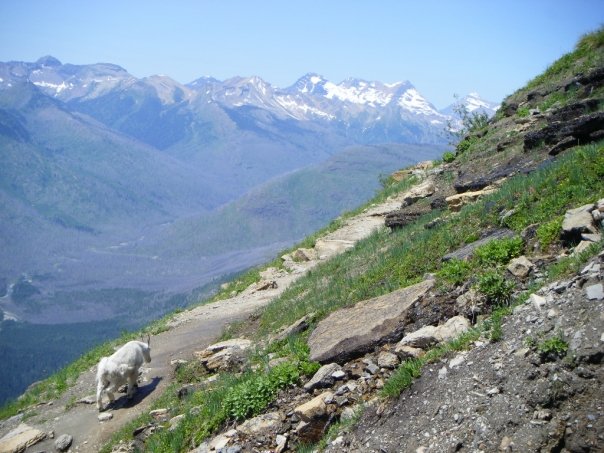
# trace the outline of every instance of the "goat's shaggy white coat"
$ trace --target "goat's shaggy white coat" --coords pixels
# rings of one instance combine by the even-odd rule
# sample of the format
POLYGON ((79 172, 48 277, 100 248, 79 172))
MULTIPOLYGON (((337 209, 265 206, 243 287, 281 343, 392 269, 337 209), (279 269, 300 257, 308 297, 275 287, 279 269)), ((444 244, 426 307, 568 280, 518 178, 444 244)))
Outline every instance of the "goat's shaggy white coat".
POLYGON ((96 377, 97 385, 97 391, 96 398, 98 411, 102 408, 102 393, 105 391, 111 403, 114 401, 114 394, 121 385, 128 384, 127 398, 132 398, 139 373, 139 370, 143 363, 149 363, 151 360, 149 344, 141 341, 130 341, 124 345, 109 357, 102 357, 99 363, 96 377))

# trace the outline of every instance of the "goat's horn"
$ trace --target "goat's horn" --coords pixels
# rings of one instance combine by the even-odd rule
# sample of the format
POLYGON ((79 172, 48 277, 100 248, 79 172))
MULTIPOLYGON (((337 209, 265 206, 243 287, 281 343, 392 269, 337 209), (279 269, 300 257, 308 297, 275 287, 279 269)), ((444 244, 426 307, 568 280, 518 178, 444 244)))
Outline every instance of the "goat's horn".
POLYGON ((150 343, 150 334, 148 334, 147 339, 147 344, 149 347, 150 343))

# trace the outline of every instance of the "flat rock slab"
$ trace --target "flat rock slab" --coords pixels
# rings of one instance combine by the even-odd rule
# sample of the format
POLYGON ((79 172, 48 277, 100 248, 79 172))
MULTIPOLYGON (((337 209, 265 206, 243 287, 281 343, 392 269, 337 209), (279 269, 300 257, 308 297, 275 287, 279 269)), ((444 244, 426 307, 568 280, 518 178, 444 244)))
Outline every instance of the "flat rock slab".
POLYGON ((22 452, 27 448, 46 438, 46 433, 23 423, 0 439, 0 453, 11 453, 22 452))
POLYGON ((434 285, 434 280, 427 280, 422 282, 394 292, 358 303, 353 307, 338 310, 320 322, 310 336, 308 342, 310 349, 310 360, 322 362, 341 362, 372 350, 374 346, 384 341, 396 341, 402 337, 407 312, 412 305, 423 297, 434 285))
POLYGON ((477 248, 494 240, 514 237, 516 233, 508 229, 500 229, 495 231, 483 238, 466 245, 455 251, 445 255, 442 259, 444 261, 448 261, 452 259, 457 259, 462 260, 470 258, 477 248))

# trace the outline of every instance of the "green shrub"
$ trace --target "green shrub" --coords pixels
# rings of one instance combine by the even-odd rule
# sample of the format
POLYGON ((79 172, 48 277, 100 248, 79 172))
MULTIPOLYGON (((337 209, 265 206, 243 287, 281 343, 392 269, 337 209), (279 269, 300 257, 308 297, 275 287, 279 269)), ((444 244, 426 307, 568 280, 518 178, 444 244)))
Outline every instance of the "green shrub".
POLYGON ((518 117, 522 118, 527 117, 529 116, 530 110, 528 107, 521 107, 519 108, 518 108, 516 113, 518 117))
POLYGON ((558 240, 559 236, 560 236, 563 218, 563 216, 559 216, 554 219, 548 222, 542 224, 537 228, 536 233, 538 239, 542 250, 547 250, 551 244, 558 240))
POLYGON ((442 158, 443 161, 447 163, 453 162, 455 159, 455 153, 447 151, 448 152, 443 153, 442 158))
POLYGON ((228 416, 235 419, 240 420, 259 414, 274 398, 278 390, 292 384, 296 383, 300 377, 300 373, 297 366, 290 362, 285 362, 271 369, 268 374, 251 374, 240 383, 231 388, 224 399, 224 407, 228 416))
POLYGON ((479 277, 478 286, 479 291, 485 295, 491 304, 499 305, 508 304, 510 300, 514 286, 514 284, 506 279, 500 272, 496 270, 486 272, 479 277))
POLYGON ((463 139, 457 144, 456 149, 457 155, 462 154, 465 152, 478 141, 478 138, 473 136, 469 136, 463 139))
POLYGON ((565 356, 568 350, 569 345, 564 339, 559 336, 555 336, 547 340, 545 340, 538 345, 537 349, 540 354, 544 356, 557 357, 561 358, 565 356))
POLYGON ((474 254, 474 258, 480 265, 485 266, 503 265, 508 263, 511 259, 520 255, 523 249, 523 240, 519 237, 514 237, 512 238, 507 238, 491 241, 475 250, 474 254))
POLYGON ((468 261, 456 259, 452 259, 449 261, 445 262, 437 272, 437 276, 445 281, 454 285, 458 285, 464 282, 470 274, 472 270, 472 266, 468 261))
POLYGON ((511 308, 506 306, 500 307, 493 311, 491 318, 485 321, 485 330, 489 330, 489 336, 492 342, 502 341, 503 337, 503 318, 511 313, 511 308))

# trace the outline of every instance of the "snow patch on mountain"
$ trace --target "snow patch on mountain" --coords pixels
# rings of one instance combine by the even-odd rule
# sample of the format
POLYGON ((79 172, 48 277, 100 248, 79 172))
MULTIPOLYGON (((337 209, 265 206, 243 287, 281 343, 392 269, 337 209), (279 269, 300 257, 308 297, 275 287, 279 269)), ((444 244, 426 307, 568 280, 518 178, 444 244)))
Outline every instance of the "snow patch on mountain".
POLYGON ((440 115, 429 102, 425 100, 415 88, 411 88, 406 90, 403 95, 399 98, 398 105, 416 114, 429 115, 440 115))
POLYGON ((59 95, 63 90, 72 89, 74 86, 73 82, 68 84, 64 81, 59 84, 54 84, 49 82, 41 81, 36 82, 31 82, 35 85, 41 88, 46 88, 54 91, 54 96, 59 95))
POLYGON ((316 117, 329 120, 335 120, 336 116, 314 107, 307 104, 298 102, 290 96, 278 96, 274 98, 278 104, 283 107, 283 108, 288 115, 299 120, 303 120, 312 117, 316 117))
POLYGON ((326 82, 324 86, 327 93, 325 96, 328 99, 338 99, 342 101, 358 104, 367 104, 371 106, 379 105, 384 106, 388 104, 392 100, 393 94, 376 89, 375 85, 368 84, 367 82, 359 81, 357 86, 353 86, 347 87, 342 84, 337 85, 331 82, 326 82))

